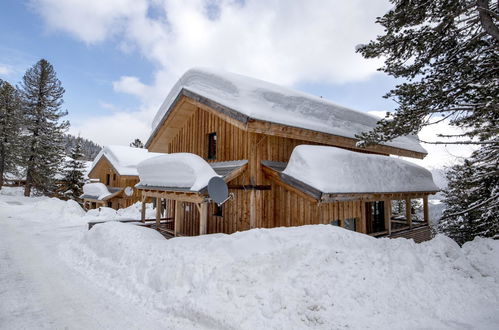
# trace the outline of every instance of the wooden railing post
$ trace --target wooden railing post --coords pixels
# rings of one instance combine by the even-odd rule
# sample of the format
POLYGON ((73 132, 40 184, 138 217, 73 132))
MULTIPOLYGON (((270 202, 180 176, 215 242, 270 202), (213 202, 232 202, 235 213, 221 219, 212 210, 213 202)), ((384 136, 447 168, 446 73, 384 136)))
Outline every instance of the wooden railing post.
POLYGON ((412 223, 411 206, 411 202, 410 198, 406 198, 405 201, 406 216, 406 220, 408 224, 410 229, 412 229, 413 225, 412 223))
POLYGON ((199 235, 203 235, 207 234, 207 226, 208 210, 208 206, 206 202, 201 202, 200 205, 199 212, 200 210, 200 220, 199 235))
POLYGON ((156 229, 160 230, 159 229, 160 225, 161 213, 161 199, 160 197, 156 197, 156 229))
POLYGON ((177 236, 178 232, 179 233, 181 217, 183 216, 183 203, 180 201, 176 200, 175 202, 174 213, 174 236, 177 236))
POLYGON ((423 206, 424 218, 424 222, 428 224, 429 226, 429 216, 428 195, 424 195, 423 198, 423 206))
POLYGON ((391 227, 391 200, 385 200, 384 203, 384 209, 385 225, 387 232, 388 230, 388 235, 391 235, 392 228, 391 227))
POLYGON ((145 219, 146 207, 145 203, 146 197, 144 196, 142 196, 141 214, 141 222, 144 223, 145 223, 145 219))

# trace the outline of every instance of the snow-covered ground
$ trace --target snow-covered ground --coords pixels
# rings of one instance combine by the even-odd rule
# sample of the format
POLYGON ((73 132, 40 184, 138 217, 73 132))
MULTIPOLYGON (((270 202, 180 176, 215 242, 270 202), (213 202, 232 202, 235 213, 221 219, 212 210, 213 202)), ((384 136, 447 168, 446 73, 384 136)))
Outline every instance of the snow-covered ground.
POLYGON ((448 238, 440 236, 429 242, 417 244, 405 239, 376 239, 332 226, 312 226, 254 230, 228 235, 221 234, 166 240, 154 230, 116 222, 97 225, 90 231, 86 231, 86 221, 96 219, 138 216, 139 210, 133 207, 119 214, 112 210, 85 214, 75 203, 46 198, 26 198, 16 194, 16 189, 1 189, 0 194, 0 328, 48 328, 121 329, 138 328, 295 329, 381 328, 498 329, 499 322, 499 241, 479 239, 460 247, 448 238))

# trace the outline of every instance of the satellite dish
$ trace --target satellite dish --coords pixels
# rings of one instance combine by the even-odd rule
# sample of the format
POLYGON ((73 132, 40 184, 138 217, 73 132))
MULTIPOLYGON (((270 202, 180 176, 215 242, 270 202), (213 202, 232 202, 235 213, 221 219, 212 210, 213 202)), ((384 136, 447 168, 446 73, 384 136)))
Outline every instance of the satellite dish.
POLYGON ((127 186, 124 190, 125 195, 129 197, 133 195, 133 188, 129 186, 127 186))
POLYGON ((208 185, 208 193, 210 198, 219 205, 223 204, 229 197, 228 187, 224 180, 221 178, 217 176, 210 178, 208 185))

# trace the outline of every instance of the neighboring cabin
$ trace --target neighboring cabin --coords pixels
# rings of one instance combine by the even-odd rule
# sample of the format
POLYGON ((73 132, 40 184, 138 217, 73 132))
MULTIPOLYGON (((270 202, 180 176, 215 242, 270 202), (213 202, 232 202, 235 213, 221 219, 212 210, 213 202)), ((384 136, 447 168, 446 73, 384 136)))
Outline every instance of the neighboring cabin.
POLYGON ((103 206, 110 207, 116 209, 127 207, 140 200, 140 192, 133 187, 139 182, 137 170, 137 164, 149 158, 160 155, 158 154, 149 152, 145 149, 113 145, 109 145, 104 147, 96 157, 88 173, 88 177, 92 183, 101 183, 92 186, 88 184, 84 186, 84 193, 82 197, 85 209, 91 209, 103 206))
POLYGON ((397 234, 422 240, 429 237, 428 220, 428 195, 438 191, 428 170, 388 155, 422 158, 427 154, 415 137, 409 136, 398 138, 391 142, 363 148, 357 147, 356 134, 376 127, 377 119, 367 114, 336 105, 326 100, 255 79, 229 73, 195 69, 187 72, 176 84, 159 110, 153 122, 153 131, 146 144, 148 151, 162 153, 191 153, 202 157, 227 183, 234 198, 220 207, 208 201, 206 187, 194 190, 187 187, 180 187, 168 181, 152 183, 142 179, 137 188, 142 191, 143 202, 151 198, 168 200, 168 217, 176 220, 172 233, 176 235, 195 235, 220 232, 228 233, 260 227, 265 228, 314 224, 330 224, 377 236, 397 234), (413 207, 406 207, 402 214, 392 214, 392 201, 401 200, 409 206, 412 199, 420 199, 424 210, 420 219, 416 219, 413 207), (312 145, 329 146, 325 149, 313 149, 312 145))

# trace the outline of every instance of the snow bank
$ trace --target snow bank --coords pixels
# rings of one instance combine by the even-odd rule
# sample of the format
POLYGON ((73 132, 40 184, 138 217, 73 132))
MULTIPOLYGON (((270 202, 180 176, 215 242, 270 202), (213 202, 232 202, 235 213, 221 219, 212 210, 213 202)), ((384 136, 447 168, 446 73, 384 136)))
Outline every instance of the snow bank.
MULTIPOLYGON (((318 131, 351 138, 362 132, 369 131, 376 126, 378 118, 365 113, 337 105, 322 98, 283 87, 253 78, 227 72, 196 68, 189 70, 179 79, 170 92, 154 118, 152 126, 153 132, 157 129, 181 90, 185 89, 210 99, 251 118, 318 131)), ((405 136, 383 144, 409 150, 426 153, 425 149, 421 147, 415 136, 405 136)))
POLYGON ((287 166, 283 173, 307 184, 325 193, 355 193, 380 192, 439 191, 438 187, 433 182, 431 172, 413 163, 400 159, 384 156, 360 153, 334 147, 303 145, 298 145, 293 151, 287 166))
POLYGON ((92 196, 96 197, 99 201, 106 197, 110 195, 111 195, 111 193, 103 183, 98 182, 96 183, 88 183, 84 185, 83 186, 83 195, 92 196))
POLYGON ((142 162, 138 165, 138 171, 140 179, 138 185, 166 187, 188 188, 193 191, 198 191, 207 186, 210 179, 215 176, 218 176, 211 166, 203 159, 197 155, 189 153, 175 153, 171 154, 167 154, 149 159, 142 162))
POLYGON ((97 164, 102 157, 105 157, 113 166, 120 175, 126 175, 137 176, 137 165, 141 162, 149 158, 161 155, 161 153, 156 153, 150 152, 146 149, 115 145, 108 145, 103 148, 96 157, 89 171, 90 172, 97 164))
POLYGON ((196 322, 200 327, 250 329, 301 329, 306 328, 331 329, 345 328, 364 329, 436 328, 441 329, 468 328, 495 329, 499 323, 497 304, 499 297, 499 279, 497 271, 499 241, 477 240, 461 248, 450 239, 440 236, 427 243, 419 244, 403 239, 377 239, 333 226, 321 225, 290 228, 258 229, 227 235, 220 234, 165 240, 153 230, 119 223, 109 223, 94 227, 80 241, 63 250, 67 261, 101 286, 136 302, 162 310, 169 315, 185 317, 196 322))

